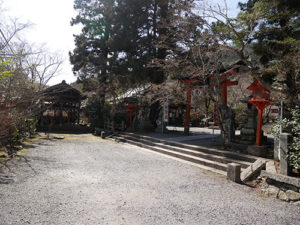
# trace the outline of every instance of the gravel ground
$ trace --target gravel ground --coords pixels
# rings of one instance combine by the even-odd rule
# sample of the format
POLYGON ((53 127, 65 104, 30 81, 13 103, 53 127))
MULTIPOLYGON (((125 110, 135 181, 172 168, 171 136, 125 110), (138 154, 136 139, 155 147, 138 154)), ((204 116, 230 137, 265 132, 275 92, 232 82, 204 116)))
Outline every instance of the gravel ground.
POLYGON ((265 198, 252 188, 227 181, 224 177, 204 171, 192 166, 148 151, 134 146, 99 139, 90 135, 68 136, 65 140, 48 141, 32 144, 31 148, 23 151, 21 155, 7 163, 6 167, 2 167, 2 172, 12 177, 14 181, 7 184, 0 184, 0 225, 7 225, 13 224, 20 225, 27 224, 64 225, 127 224, 131 225, 142 224, 158 224, 162 225, 187 224, 224 224, 228 225, 237 224, 286 224, 293 225, 300 224, 300 207, 270 198, 265 198))

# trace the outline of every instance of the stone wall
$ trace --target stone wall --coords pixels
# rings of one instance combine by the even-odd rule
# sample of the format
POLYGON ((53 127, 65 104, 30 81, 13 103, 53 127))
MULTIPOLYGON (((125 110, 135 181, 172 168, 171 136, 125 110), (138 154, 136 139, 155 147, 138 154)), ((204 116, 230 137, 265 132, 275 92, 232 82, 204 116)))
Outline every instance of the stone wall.
POLYGON ((273 174, 262 171, 262 182, 261 191, 264 195, 277 198, 283 201, 290 202, 292 203, 300 206, 300 179, 281 175, 277 174, 273 174))

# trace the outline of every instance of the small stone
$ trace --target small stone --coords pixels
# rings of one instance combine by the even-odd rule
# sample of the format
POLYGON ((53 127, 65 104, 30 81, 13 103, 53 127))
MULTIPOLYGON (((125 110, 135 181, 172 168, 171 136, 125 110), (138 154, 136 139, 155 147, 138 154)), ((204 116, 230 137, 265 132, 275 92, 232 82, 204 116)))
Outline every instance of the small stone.
POLYGON ((66 137, 62 136, 55 136, 52 138, 57 139, 64 139, 66 137))
POLYGON ((261 189, 267 189, 269 186, 269 184, 267 183, 265 178, 262 178, 261 185, 261 189))
POLYGON ((277 197, 279 192, 279 188, 272 186, 271 186, 268 188, 264 190, 266 191, 262 192, 269 197, 277 197))
POLYGON ((285 192, 283 191, 279 191, 278 198, 283 201, 288 201, 289 200, 285 192))
POLYGON ((289 199, 289 200, 294 201, 299 201, 300 199, 300 193, 290 190, 288 190, 287 189, 286 194, 289 199))
POLYGON ((297 206, 300 206, 300 201, 298 201, 296 202, 292 203, 297 206))
POLYGON ((107 135, 105 131, 101 131, 101 138, 104 139, 105 139, 105 138, 107 135))

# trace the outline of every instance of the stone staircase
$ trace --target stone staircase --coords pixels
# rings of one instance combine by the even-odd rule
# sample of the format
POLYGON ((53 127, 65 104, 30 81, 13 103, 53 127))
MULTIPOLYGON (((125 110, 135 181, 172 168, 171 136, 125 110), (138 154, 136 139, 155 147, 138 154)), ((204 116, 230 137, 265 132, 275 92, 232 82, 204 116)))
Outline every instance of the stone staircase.
POLYGON ((124 142, 144 148, 162 154, 167 155, 170 157, 182 160, 196 166, 219 174, 226 175, 228 163, 237 163, 241 165, 242 171, 249 166, 259 158, 257 157, 228 151, 205 147, 186 144, 165 140, 160 139, 147 136, 139 135, 132 133, 118 133, 120 134, 115 134, 112 138, 120 142, 124 142))

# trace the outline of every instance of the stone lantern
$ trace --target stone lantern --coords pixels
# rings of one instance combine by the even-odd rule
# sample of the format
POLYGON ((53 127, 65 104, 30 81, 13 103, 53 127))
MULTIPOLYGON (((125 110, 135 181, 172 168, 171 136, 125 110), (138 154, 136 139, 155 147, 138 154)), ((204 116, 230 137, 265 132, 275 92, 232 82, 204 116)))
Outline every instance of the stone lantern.
POLYGON ((268 86, 258 79, 257 79, 246 89, 253 91, 253 96, 248 102, 251 104, 255 105, 258 111, 257 125, 256 134, 256 145, 259 146, 261 145, 262 123, 263 111, 267 106, 271 104, 270 97, 270 89, 265 86, 268 86))

